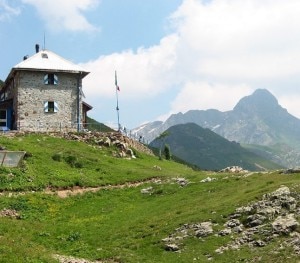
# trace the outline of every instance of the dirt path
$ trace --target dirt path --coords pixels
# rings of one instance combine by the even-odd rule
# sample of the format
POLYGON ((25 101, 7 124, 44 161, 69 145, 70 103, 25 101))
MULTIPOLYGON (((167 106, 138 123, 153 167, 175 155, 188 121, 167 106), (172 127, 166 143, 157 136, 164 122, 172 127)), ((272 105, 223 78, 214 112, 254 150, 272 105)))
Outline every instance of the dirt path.
POLYGON ((144 184, 149 183, 157 183, 161 182, 161 179, 157 178, 152 178, 142 181, 131 182, 127 182, 123 184, 94 187, 85 187, 87 188, 79 187, 75 187, 71 189, 55 190, 57 189, 46 189, 45 192, 47 194, 51 194, 59 196, 61 198, 67 198, 67 197, 85 193, 88 192, 96 192, 100 190, 121 189, 126 188, 137 187, 144 184))

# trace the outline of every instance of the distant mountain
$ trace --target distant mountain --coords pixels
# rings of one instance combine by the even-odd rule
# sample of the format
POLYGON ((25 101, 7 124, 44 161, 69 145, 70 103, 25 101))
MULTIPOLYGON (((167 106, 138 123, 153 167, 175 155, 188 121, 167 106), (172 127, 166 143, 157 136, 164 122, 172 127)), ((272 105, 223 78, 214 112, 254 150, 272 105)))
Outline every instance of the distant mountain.
POLYGON ((163 123, 162 121, 153 121, 155 122, 150 122, 140 126, 132 131, 132 133, 138 136, 140 135, 144 137, 146 140, 153 139, 159 135, 159 133, 157 133, 157 128, 164 124, 163 123), (152 134, 152 136, 151 137, 147 137, 145 136, 146 134, 148 135, 152 134))
POLYGON ((288 113, 286 109, 282 108, 278 103, 277 99, 266 89, 258 89, 252 95, 242 98, 231 111, 223 112, 214 109, 206 110, 190 110, 184 114, 180 113, 171 115, 165 122, 161 123, 151 124, 151 131, 146 124, 138 131, 146 140, 151 141, 168 128, 178 124, 190 123, 194 123, 204 128, 208 128, 218 134, 230 141, 235 141, 247 145, 251 145, 250 150, 279 163, 287 167, 291 167, 300 166, 300 120, 288 113))
POLYGON ((209 170, 218 170, 230 166, 239 166, 252 171, 261 170, 278 169, 282 167, 263 158, 245 149, 235 142, 231 142, 213 132, 209 129, 205 129, 193 123, 186 124, 180 124, 171 127, 166 131, 168 135, 166 137, 152 141, 150 146, 158 148, 165 144, 169 145, 172 154, 181 159, 202 169, 209 170))

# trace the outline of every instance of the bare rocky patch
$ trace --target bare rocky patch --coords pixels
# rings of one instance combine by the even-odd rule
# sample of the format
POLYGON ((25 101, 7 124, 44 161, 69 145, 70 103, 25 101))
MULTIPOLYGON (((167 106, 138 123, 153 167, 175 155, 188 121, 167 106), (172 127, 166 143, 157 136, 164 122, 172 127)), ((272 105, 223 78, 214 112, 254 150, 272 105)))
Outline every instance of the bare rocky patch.
POLYGON ((0 211, 0 217, 6 217, 19 219, 20 217, 19 213, 15 210, 14 209, 10 209, 4 208, 4 209, 0 211))
POLYGON ((75 258, 75 257, 60 255, 56 254, 52 256, 61 263, 116 263, 120 262, 113 259, 100 260, 92 261, 86 259, 80 258, 75 258))
MULTIPOLYGON (((280 250, 288 247, 293 249, 295 255, 300 255, 300 235, 299 230, 300 208, 299 204, 300 194, 291 192, 287 186, 282 186, 274 192, 263 195, 260 201, 250 203, 245 206, 237 208, 234 213, 230 215, 221 229, 219 225, 213 225, 210 221, 191 224, 185 224, 177 229, 166 238, 162 240, 166 251, 179 251, 184 249, 183 239, 190 237, 199 238, 203 241, 206 236, 214 234, 217 237, 231 235, 231 241, 215 250, 215 253, 221 254, 229 250, 239 250, 242 246, 247 246, 251 248, 256 247, 264 247, 282 237, 284 238, 284 242, 281 242, 280 245, 274 253, 279 253, 280 250)), ((211 254, 208 259, 212 259, 211 254)))

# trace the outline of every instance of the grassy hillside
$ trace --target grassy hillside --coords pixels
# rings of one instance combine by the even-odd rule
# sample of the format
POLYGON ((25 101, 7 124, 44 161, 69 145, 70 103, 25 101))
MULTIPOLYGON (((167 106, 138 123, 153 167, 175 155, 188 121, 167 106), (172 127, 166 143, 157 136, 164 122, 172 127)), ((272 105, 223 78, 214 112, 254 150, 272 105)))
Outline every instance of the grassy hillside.
POLYGON ((164 244, 161 240, 173 233, 178 227, 188 224, 206 221, 212 222, 216 230, 221 229, 228 216, 238 207, 261 198, 263 194, 273 191, 281 185, 289 186, 293 191, 300 193, 299 174, 258 173, 247 176, 194 171, 186 166, 169 161, 161 161, 155 157, 136 152, 137 159, 114 158, 115 147, 108 148, 91 145, 78 141, 70 141, 45 135, 25 135, 11 138, 0 136, 0 145, 10 150, 24 150, 28 153, 26 159, 20 168, 0 168, 0 188, 2 192, 0 199, 0 211, 3 212, 5 208, 18 214, 17 218, 12 215, 0 217, 0 262, 60 262, 52 255, 68 256, 83 258, 92 262, 170 262, 208 262, 208 254, 213 258, 213 262, 257 262, 257 257, 262 262, 297 262, 298 258, 290 249, 277 249, 288 236, 281 236, 263 247, 252 247, 244 246, 238 250, 229 250, 221 254, 214 253, 216 249, 230 241, 230 236, 219 237, 212 235, 205 238, 190 237, 182 240, 182 248, 179 253, 165 250, 164 244), (57 190, 86 188, 102 186, 99 191, 60 198, 57 190), (207 183, 200 182, 209 176, 217 179, 207 183), (178 178, 185 178, 186 184, 178 184, 178 178), (141 190, 147 188, 149 194, 142 194, 141 190), (53 194, 45 193, 46 188, 51 190, 53 194))
POLYGON ((93 131, 108 132, 113 131, 113 129, 107 126, 102 123, 100 123, 92 118, 91 117, 87 117, 87 120, 88 130, 93 131))

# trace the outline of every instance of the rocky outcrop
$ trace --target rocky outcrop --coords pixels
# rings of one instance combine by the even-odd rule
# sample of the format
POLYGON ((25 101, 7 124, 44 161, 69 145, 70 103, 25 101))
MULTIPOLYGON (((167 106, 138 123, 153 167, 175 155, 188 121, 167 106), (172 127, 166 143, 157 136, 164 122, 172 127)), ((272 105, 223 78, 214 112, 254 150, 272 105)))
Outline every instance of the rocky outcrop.
POLYGON ((231 215, 229 220, 224 225, 227 229, 229 226, 236 235, 234 239, 226 245, 219 248, 214 252, 218 253, 222 253, 226 250, 231 249, 238 249, 242 246, 246 245, 254 247, 261 247, 265 246, 273 240, 281 236, 287 237, 286 245, 293 244, 295 253, 298 254, 300 250, 300 241, 299 236, 296 230, 299 224, 297 220, 300 215, 300 210, 297 205, 299 201, 299 194, 292 193, 288 187, 283 186, 271 193, 265 194, 260 201, 254 202, 242 207, 237 208, 235 212, 231 215), (240 223, 232 224, 233 220, 240 223), (293 241, 288 239, 293 235, 293 241))
MULTIPOLYGON (((277 238, 284 237, 285 241, 278 246, 278 251, 285 247, 291 247, 296 255, 300 255, 300 234, 297 230, 299 226, 300 212, 299 202, 300 198, 300 194, 291 192, 287 186, 282 186, 273 192, 263 195, 262 199, 256 202, 253 202, 241 207, 236 208, 235 212, 230 215, 222 228, 218 224, 214 225, 210 222, 205 222, 193 224, 186 224, 177 229, 166 238, 162 240, 164 244, 165 249, 171 251, 178 251, 183 248, 183 239, 190 237, 200 238, 202 239, 209 235, 213 234, 217 237, 231 235, 232 240, 228 243, 216 249, 215 253, 220 254, 228 250, 239 250, 242 246, 257 247, 263 247, 267 245, 272 241, 276 241, 277 238), (178 248, 176 250, 168 249, 170 246, 178 248)), ((212 256, 209 254, 210 261, 212 256)))
POLYGON ((115 146, 119 150, 118 153, 119 157, 125 157, 129 156, 130 157, 135 158, 133 149, 137 151, 142 152, 153 155, 152 151, 147 147, 141 143, 126 136, 121 133, 117 132, 109 132, 105 133, 99 132, 89 132, 85 133, 62 133, 63 138, 70 140, 76 140, 85 142, 94 145, 109 147, 115 146))
MULTIPOLYGON (((134 151, 142 152, 150 155, 154 155, 152 151, 147 147, 143 144, 136 140, 130 138, 126 136, 119 132, 84 132, 80 133, 72 132, 66 133, 46 133, 49 135, 55 137, 63 138, 69 140, 74 140, 84 142, 93 145, 101 147, 116 147, 118 150, 115 155, 117 157, 125 157, 136 158, 134 151)), ((10 137, 23 136, 29 134, 33 134, 36 132, 11 132, 7 133, 2 134, 10 137)))
POLYGON ((205 237, 212 234, 213 232, 212 223, 208 221, 208 222, 197 223, 193 224, 185 224, 182 226, 176 229, 174 233, 170 234, 167 238, 162 239, 163 243, 164 241, 164 246, 165 250, 170 251, 179 251, 182 246, 181 241, 186 238, 189 237, 196 237, 198 238, 205 237))

